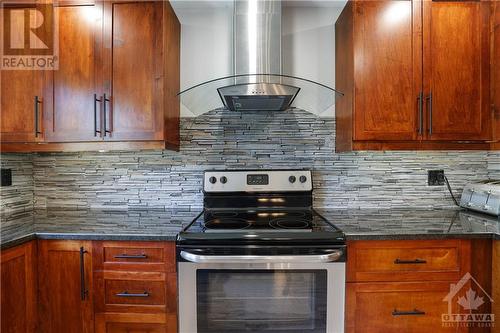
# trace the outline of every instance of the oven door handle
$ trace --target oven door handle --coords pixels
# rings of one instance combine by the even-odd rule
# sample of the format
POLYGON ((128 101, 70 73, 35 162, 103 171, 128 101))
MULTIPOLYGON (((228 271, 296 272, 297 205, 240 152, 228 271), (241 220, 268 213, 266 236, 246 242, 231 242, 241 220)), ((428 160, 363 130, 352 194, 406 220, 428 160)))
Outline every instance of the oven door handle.
POLYGON ((263 255, 237 255, 231 256, 209 255, 200 255, 185 251, 180 251, 180 256, 187 261, 195 263, 229 263, 233 264, 262 263, 324 263, 337 261, 342 257, 343 251, 341 250, 335 250, 328 254, 316 255, 271 255, 267 256, 263 255))

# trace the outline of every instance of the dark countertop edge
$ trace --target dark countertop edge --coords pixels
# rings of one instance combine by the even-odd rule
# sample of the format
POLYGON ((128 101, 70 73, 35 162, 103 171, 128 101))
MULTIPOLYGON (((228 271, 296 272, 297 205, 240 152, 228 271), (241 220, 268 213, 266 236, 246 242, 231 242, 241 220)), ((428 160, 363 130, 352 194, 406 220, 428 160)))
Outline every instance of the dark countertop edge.
POLYGON ((0 249, 3 250, 16 246, 35 239, 48 240, 83 240, 106 241, 175 241, 177 238, 177 234, 168 234, 164 235, 160 234, 143 234, 139 235, 135 234, 98 234, 76 233, 45 233, 42 232, 38 233, 34 233, 1 243, 0 249))
MULTIPOLYGON (((166 235, 156 234, 145 234, 141 235, 127 234, 98 234, 76 233, 32 233, 21 237, 1 243, 0 248, 2 251, 35 239, 50 240, 84 240, 107 241, 176 241, 177 234, 166 235)), ((370 234, 363 233, 359 234, 347 232, 346 235, 346 241, 361 240, 428 240, 451 239, 487 239, 500 240, 500 234, 492 233, 473 233, 469 234, 465 233, 445 234, 391 234, 374 233, 370 234)))
POLYGON ((431 240, 454 239, 487 239, 500 240, 500 235, 495 233, 458 233, 442 234, 436 233, 430 234, 424 233, 406 234, 402 233, 398 234, 392 234, 370 233, 372 234, 362 233, 358 234, 352 233, 346 233, 346 241, 363 240, 431 240))

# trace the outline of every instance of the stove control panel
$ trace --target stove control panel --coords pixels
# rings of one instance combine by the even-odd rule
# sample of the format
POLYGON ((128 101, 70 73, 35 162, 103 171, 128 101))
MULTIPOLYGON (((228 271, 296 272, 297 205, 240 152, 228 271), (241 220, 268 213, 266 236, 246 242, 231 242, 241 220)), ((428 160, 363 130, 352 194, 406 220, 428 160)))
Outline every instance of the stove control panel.
POLYGON ((263 170, 241 171, 224 170, 220 171, 206 171, 204 175, 204 192, 269 192, 308 191, 312 191, 312 178, 311 171, 307 170, 263 170))

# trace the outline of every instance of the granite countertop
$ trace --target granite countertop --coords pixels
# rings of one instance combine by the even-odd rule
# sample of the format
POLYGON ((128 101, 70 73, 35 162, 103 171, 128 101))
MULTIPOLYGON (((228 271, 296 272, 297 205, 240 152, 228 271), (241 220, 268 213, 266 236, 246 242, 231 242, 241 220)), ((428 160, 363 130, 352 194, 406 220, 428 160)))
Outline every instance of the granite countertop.
MULTIPOLYGON (((2 214, 0 240, 2 250, 32 239, 76 239, 95 240, 158 241, 175 240, 178 232, 199 214, 200 210, 177 209, 168 211, 151 210, 107 211, 50 209, 10 214, 2 214)), ((418 239, 469 238, 489 238, 500 239, 500 222, 498 218, 460 210, 372 210, 368 209, 354 210, 316 209, 320 213, 344 232, 348 240, 418 239)))
POLYGON ((141 241, 160 241, 175 240, 178 233, 183 226, 191 222, 200 212, 180 209, 166 211, 162 210, 139 210, 117 211, 51 209, 11 214, 2 214, 1 229, 1 248, 4 249, 35 238, 40 239, 57 239, 112 240, 141 241))

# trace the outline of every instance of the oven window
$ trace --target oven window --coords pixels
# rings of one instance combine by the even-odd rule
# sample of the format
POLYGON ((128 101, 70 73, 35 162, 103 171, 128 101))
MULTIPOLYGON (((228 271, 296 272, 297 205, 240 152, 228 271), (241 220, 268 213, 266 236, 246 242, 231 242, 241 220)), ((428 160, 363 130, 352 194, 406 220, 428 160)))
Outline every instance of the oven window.
POLYGON ((304 333, 309 332, 326 333, 327 309, 327 270, 217 270, 197 270, 197 327, 199 333, 246 332, 255 332, 304 333))

